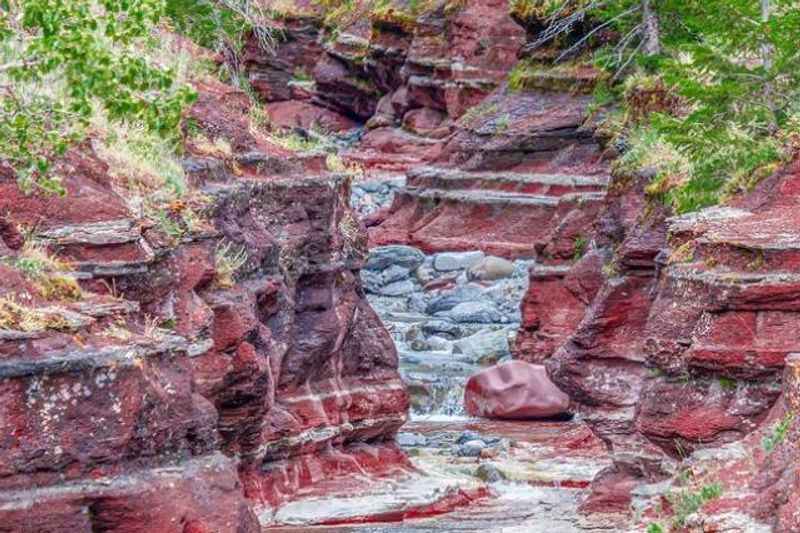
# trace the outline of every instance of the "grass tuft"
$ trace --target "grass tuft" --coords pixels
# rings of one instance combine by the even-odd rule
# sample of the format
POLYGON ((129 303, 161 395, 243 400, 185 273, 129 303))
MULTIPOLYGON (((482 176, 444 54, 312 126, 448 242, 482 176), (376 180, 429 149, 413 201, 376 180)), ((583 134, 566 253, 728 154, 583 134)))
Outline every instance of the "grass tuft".
POLYGON ((11 265, 23 273, 34 286, 42 297, 48 300, 60 300, 75 301, 82 298, 82 291, 75 278, 67 274, 70 270, 69 264, 49 253, 45 245, 30 238, 28 238, 17 256, 11 260, 11 265))
POLYGON ((762 445, 764 452, 771 453, 783 442, 784 442, 788 433, 791 428, 795 418, 794 412, 790 412, 785 415, 783 419, 776 424, 768 435, 763 438, 762 445))
POLYGON ((55 330, 62 330, 68 328, 68 324, 64 317, 55 313, 50 313, 19 303, 12 296, 0 297, 0 329, 21 331, 26 332, 33 332, 42 331, 50 329, 55 330))
POLYGON ((229 242, 218 245, 215 254, 215 283, 218 287, 225 288, 230 288, 235 284, 234 275, 245 265, 248 259, 248 255, 245 247, 238 247, 229 242))
POLYGON ((355 178, 363 177, 365 173, 364 167, 358 163, 344 161, 340 155, 336 154, 330 154, 326 156, 326 166, 328 171, 339 174, 343 174, 355 178))

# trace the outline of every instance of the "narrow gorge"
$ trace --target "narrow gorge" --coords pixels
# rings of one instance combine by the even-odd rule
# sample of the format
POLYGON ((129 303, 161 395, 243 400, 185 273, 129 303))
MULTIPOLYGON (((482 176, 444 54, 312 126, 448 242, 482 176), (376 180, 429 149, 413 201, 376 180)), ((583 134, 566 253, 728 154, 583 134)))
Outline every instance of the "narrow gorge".
MULTIPOLYGON (((112 136, 110 124, 91 124, 86 139, 65 151, 55 163, 65 195, 23 188, 13 165, 0 159, 0 532, 357 533, 800 532, 800 217, 800 149, 744 192, 731 193, 721 204, 681 213, 654 191, 655 171, 620 165, 630 151, 608 125, 619 104, 596 96, 612 75, 582 55, 560 62, 577 42, 596 50, 622 36, 586 16, 544 45, 540 42, 555 17, 541 2, 470 0, 359 2, 291 0, 269 4, 276 30, 267 47, 259 27, 246 32, 236 57, 192 43, 175 24, 157 28, 162 55, 175 58, 197 96, 182 115, 179 157, 169 164, 137 149, 135 127, 112 136), (166 193, 172 175, 180 175, 180 194, 166 193)), ((624 97, 655 113, 666 105, 662 86, 630 86, 624 97)))

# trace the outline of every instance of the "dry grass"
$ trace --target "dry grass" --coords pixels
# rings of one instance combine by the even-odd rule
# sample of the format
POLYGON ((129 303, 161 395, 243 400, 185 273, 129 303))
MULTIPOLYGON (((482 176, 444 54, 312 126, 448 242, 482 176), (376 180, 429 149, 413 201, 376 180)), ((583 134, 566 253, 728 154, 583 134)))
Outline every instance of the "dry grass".
POLYGON ((287 150, 296 152, 315 153, 322 152, 333 146, 330 140, 325 134, 313 131, 309 131, 305 136, 288 130, 282 131, 275 131, 264 136, 269 142, 287 150))
POLYGON ((190 141, 196 152, 202 155, 224 160, 229 159, 233 157, 233 151, 232 147, 228 141, 222 137, 218 137, 212 140, 201 134, 193 137, 190 141))
POLYGON ((107 326, 104 330, 100 332, 100 336, 114 339, 126 342, 130 340, 133 336, 133 333, 123 324, 119 324, 115 323, 107 326))
POLYGON ((94 147, 99 157, 109 165, 109 172, 118 187, 123 190, 123 196, 134 203, 140 202, 141 198, 152 194, 157 191, 163 191, 172 195, 181 195, 185 191, 186 183, 184 171, 177 154, 174 142, 166 140, 146 131, 143 126, 134 124, 126 125, 107 122, 101 115, 94 119, 94 126, 99 135, 94 143, 94 147))
POLYGON ((147 338, 158 341, 164 339, 170 332, 161 325, 165 322, 158 317, 149 314, 144 316, 143 329, 142 335, 147 338))
POLYGON ((563 4, 563 0, 511 0, 509 3, 510 14, 522 20, 532 20, 537 19, 542 20, 546 18, 550 15, 563 4))
POLYGON ((329 171, 334 173, 347 175, 353 178, 359 178, 364 176, 365 172, 364 167, 358 163, 345 161, 337 154, 329 154, 326 158, 326 166, 329 171))
POLYGON ((55 313, 47 312, 41 310, 18 302, 12 296, 0 297, 0 329, 13 330, 27 332, 32 332, 43 331, 49 329, 56 330, 60 330, 68 328, 68 324, 64 317, 55 313))
POLYGON ((48 252, 47 248, 41 243, 29 238, 18 255, 13 259, 13 266, 24 274, 31 282, 42 297, 48 300, 63 300, 74 301, 82 298, 82 291, 75 278, 67 274, 71 269, 69 264, 48 252))
POLYGON ((247 253, 244 247, 239 248, 232 243, 225 243, 218 246, 215 253, 215 283, 218 287, 225 288, 230 288, 235 284, 234 276, 246 263, 248 259, 247 253))

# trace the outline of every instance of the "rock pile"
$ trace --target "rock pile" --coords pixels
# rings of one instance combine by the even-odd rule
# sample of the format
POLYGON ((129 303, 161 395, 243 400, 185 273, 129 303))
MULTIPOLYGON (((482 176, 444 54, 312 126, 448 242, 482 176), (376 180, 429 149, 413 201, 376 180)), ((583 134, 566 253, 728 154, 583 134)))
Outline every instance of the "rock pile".
POLYGON ((519 323, 518 301, 526 289, 527 262, 520 260, 513 262, 479 252, 448 252, 427 256, 416 248, 402 245, 391 245, 372 249, 365 268, 360 273, 369 300, 391 332, 399 349, 404 376, 411 386, 414 409, 421 413, 440 412, 459 413, 462 408, 461 394, 464 381, 469 374, 481 367, 509 357, 515 331, 519 323))

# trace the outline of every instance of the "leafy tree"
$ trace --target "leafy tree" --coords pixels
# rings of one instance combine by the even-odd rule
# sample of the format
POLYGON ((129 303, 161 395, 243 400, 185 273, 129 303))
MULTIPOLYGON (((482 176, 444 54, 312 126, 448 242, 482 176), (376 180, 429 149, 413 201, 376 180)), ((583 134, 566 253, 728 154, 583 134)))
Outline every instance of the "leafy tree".
POLYGON ((0 67, 0 157, 14 168, 21 186, 29 190, 34 187, 61 194, 63 190, 52 170, 53 162, 84 137, 91 118, 97 112, 105 113, 112 121, 135 122, 162 136, 176 135, 183 108, 195 98, 189 87, 176 84, 171 70, 148 61, 143 53, 144 41, 164 14, 164 0, 0 0, 0 48, 4 62, 0 67))
POLYGON ((238 69, 238 54, 243 44, 244 35, 253 33, 261 46, 268 54, 273 51, 277 40, 282 37, 281 32, 276 28, 275 19, 283 15, 275 6, 282 2, 267 0, 166 0, 166 12, 176 29, 201 46, 223 52, 228 63, 234 70, 238 69))

